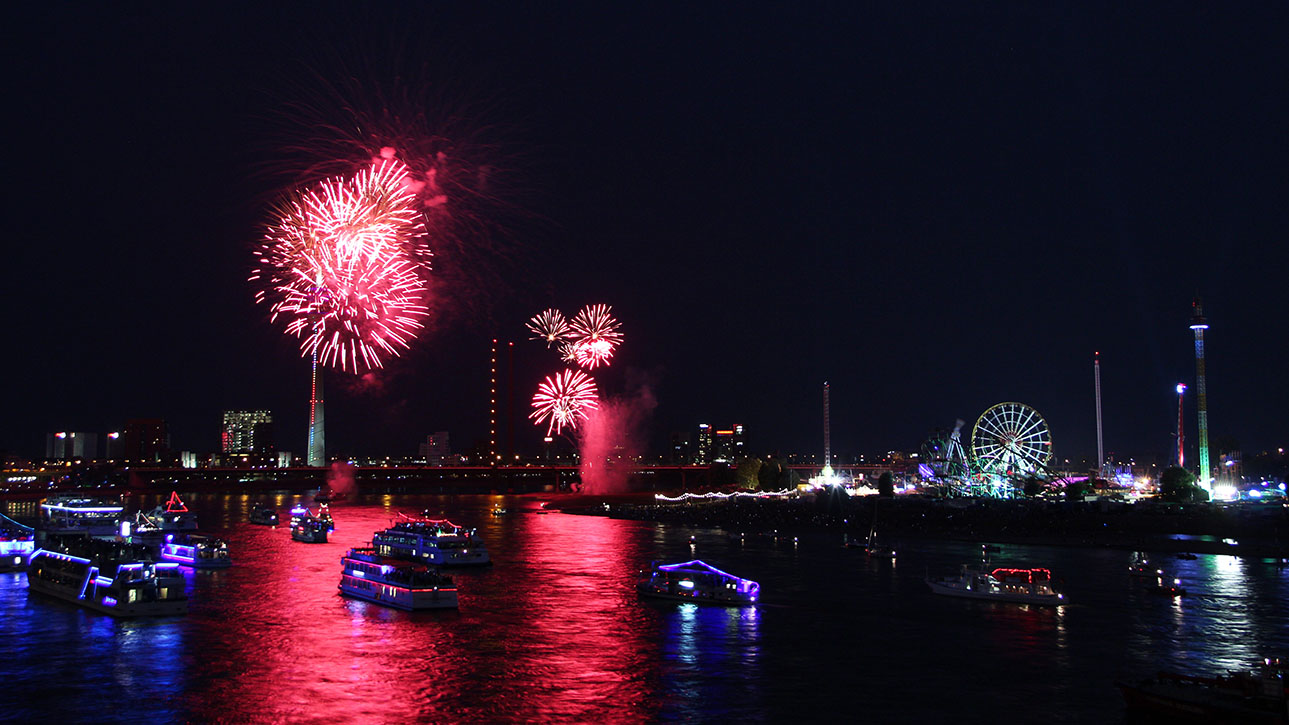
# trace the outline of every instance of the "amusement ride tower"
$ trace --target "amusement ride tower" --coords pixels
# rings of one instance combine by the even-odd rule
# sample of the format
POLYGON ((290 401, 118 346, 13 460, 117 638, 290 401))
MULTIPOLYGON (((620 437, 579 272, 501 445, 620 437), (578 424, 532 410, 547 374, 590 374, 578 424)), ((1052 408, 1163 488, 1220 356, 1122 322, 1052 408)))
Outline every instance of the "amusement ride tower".
POLYGON ((832 477, 830 443, 830 417, 829 384, 826 380, 823 386, 823 413, 824 435, 824 461, 821 476, 827 479, 832 477))
POLYGON ((1207 491, 1211 493, 1211 471, 1209 465, 1208 432, 1204 340, 1204 331, 1209 327, 1203 314, 1201 299, 1197 297, 1193 302, 1193 314, 1190 329, 1194 332, 1195 350, 1199 461, 1199 484, 1207 491))
POLYGON ((1094 353, 1094 377, 1096 405, 1096 420, 1097 440, 1098 462, 1098 476, 1104 476, 1106 467, 1103 443, 1102 410, 1099 358, 1099 351, 1094 353))

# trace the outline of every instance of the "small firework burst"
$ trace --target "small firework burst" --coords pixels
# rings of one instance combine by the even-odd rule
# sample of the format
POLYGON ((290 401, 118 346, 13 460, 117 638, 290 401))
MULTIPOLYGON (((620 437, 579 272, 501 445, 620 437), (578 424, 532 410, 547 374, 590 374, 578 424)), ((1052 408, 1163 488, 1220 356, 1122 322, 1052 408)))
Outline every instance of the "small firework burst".
POLYGON ((544 340, 549 348, 553 344, 561 342, 568 338, 571 333, 570 324, 559 310, 552 308, 544 311, 531 319, 527 324, 527 328, 535 334, 534 340, 544 340))
POLYGON ((552 377, 548 377, 539 386, 533 398, 533 411, 529 417, 539 425, 545 421, 548 426, 547 435, 560 433, 564 427, 575 428, 579 422, 589 417, 589 412, 597 408, 599 404, 595 381, 580 370, 565 370, 552 377))
POLYGON ((573 318, 569 325, 574 346, 574 360, 579 364, 589 369, 608 362, 623 339, 622 335, 618 330, 620 324, 610 313, 612 307, 602 304, 586 306, 573 318))

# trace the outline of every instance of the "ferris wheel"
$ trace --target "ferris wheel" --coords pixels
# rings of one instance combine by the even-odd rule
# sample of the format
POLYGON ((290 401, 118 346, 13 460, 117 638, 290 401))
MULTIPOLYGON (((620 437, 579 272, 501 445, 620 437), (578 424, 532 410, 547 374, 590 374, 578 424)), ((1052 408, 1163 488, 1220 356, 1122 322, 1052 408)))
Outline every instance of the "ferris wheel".
POLYGON ((1015 402, 1003 402, 988 408, 977 421, 972 431, 971 446, 974 461, 981 472, 1012 476, 1037 472, 1052 459, 1052 443, 1050 431, 1046 422, 1036 410, 1026 404, 1015 402))

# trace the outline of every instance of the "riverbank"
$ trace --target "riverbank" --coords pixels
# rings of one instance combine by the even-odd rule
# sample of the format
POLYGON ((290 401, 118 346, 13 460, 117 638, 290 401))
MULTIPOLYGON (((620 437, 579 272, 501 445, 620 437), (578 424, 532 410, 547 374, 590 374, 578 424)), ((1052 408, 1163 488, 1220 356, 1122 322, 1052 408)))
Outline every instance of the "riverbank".
POLYGON ((660 522, 700 528, 718 528, 734 533, 833 531, 838 537, 865 540, 872 530, 885 542, 897 543, 901 539, 940 539, 1000 543, 1109 548, 1167 553, 1221 554, 1289 560, 1289 507, 1263 504, 1229 506, 1218 504, 1189 505, 1044 502, 1027 500, 892 498, 817 495, 777 499, 741 497, 715 500, 695 499, 677 503, 656 501, 652 493, 607 496, 569 495, 556 497, 542 505, 549 510, 660 522))

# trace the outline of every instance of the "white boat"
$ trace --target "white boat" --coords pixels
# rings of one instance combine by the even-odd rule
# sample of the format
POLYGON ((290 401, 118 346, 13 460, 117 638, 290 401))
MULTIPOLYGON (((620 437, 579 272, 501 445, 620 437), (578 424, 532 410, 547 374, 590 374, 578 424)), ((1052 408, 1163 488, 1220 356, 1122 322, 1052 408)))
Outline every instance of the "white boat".
POLYGON ((1050 571, 1042 568, 990 568, 987 552, 979 568, 973 568, 963 564, 959 575, 925 580, 933 593, 949 596, 995 601, 1042 605, 1062 605, 1067 603, 1063 594, 1053 590, 1050 571))
POLYGON ((332 530, 328 522, 311 515, 305 515, 291 526, 291 539, 307 543, 326 543, 328 535, 332 530))
POLYGON ((54 597, 118 617, 175 615, 186 613, 188 608, 183 579, 176 563, 156 563, 150 560, 142 548, 134 545, 83 539, 67 543, 68 551, 37 549, 32 553, 27 573, 29 590, 54 597))
POLYGON ((389 559, 378 554, 374 548, 353 548, 342 559, 342 575, 339 587, 342 594, 387 606, 407 610, 458 608, 457 590, 451 578, 417 564, 389 559))
POLYGON ((43 541, 48 536, 58 536, 70 534, 98 537, 116 537, 118 530, 118 520, 125 507, 112 502, 81 495, 57 495, 48 497, 40 505, 39 518, 36 526, 37 538, 43 541))
POLYGON ((160 559, 197 569, 211 569, 231 567, 232 563, 226 543, 220 539, 202 535, 178 533, 180 534, 167 534, 164 542, 159 545, 160 559))
POLYGON ((724 572, 700 560, 665 565, 653 562, 649 570, 641 570, 637 584, 637 591, 641 596, 704 603, 740 606, 755 604, 759 595, 759 583, 724 572))
POLYGON ((171 495, 164 506, 158 506, 144 514, 156 527, 163 531, 179 531, 196 530, 198 526, 196 514, 190 511, 179 497, 173 490, 171 495))
POLYGON ((372 545, 380 555, 438 566, 475 566, 491 564, 490 556, 484 543, 474 530, 459 526, 445 519, 412 518, 403 515, 403 520, 396 521, 388 528, 373 534, 372 545))

